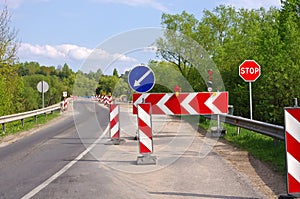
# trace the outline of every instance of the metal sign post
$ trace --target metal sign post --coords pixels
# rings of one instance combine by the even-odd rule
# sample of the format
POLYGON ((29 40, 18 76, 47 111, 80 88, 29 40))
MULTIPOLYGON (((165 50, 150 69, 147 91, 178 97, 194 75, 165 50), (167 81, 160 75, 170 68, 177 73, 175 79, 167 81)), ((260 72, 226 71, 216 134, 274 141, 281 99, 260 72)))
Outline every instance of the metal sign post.
POLYGON ((253 118, 253 114, 252 111, 253 113, 252 109, 253 111, 252 102, 252 85, 250 81, 249 83, 249 94, 250 108, 250 117, 251 121, 253 118))
POLYGON ((48 91, 49 90, 49 86, 47 82, 43 81, 40 81, 37 85, 37 87, 38 91, 42 93, 42 108, 44 108, 44 93, 48 91))
POLYGON ((244 81, 249 82, 249 89, 250 107, 250 117, 251 121, 253 119, 252 112, 252 86, 251 82, 253 82, 257 80, 261 74, 261 68, 259 64, 254 60, 245 60, 239 67, 239 75, 244 81))

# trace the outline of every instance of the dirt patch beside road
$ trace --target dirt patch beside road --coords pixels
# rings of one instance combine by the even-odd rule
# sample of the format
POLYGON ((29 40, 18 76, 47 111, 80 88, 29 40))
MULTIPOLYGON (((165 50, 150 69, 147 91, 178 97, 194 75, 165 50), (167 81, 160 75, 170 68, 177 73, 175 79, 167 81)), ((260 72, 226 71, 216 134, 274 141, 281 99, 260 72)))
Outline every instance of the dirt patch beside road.
POLYGON ((227 162, 231 164, 233 168, 250 180, 253 185, 260 191, 271 198, 278 198, 278 195, 286 193, 286 183, 285 176, 276 173, 267 165, 259 160, 256 159, 247 152, 231 145, 228 141, 223 139, 219 139, 218 143, 214 147, 214 151, 224 158, 227 162))

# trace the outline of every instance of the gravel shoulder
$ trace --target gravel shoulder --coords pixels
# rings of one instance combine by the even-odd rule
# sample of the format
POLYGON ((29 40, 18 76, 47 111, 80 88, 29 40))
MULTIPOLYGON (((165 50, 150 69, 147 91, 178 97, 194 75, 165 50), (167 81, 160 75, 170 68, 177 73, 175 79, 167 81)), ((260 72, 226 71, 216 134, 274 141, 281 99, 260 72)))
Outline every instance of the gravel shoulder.
POLYGON ((286 177, 274 172, 269 166, 257 159, 252 156, 246 151, 240 149, 231 145, 228 141, 223 139, 219 139, 218 143, 214 147, 214 151, 222 157, 223 157, 225 161, 229 163, 233 168, 241 174, 248 178, 255 187, 260 191, 271 198, 278 198, 278 195, 286 193, 286 182, 285 178, 286 177))

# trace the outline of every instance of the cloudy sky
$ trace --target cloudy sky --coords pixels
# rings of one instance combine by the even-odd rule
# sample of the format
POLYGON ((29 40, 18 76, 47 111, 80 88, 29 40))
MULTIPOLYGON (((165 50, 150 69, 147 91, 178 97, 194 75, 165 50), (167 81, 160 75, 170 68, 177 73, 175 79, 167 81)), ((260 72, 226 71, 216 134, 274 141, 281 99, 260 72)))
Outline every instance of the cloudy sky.
MULTIPOLYGON (((47 66, 57 66, 66 63, 75 71, 82 68, 87 59, 93 54, 106 61, 98 65, 119 61, 120 73, 134 64, 143 62, 148 60, 139 60, 139 56, 135 56, 134 52, 138 51, 139 45, 133 45, 133 49, 126 48, 126 53, 118 46, 120 42, 114 38, 129 31, 151 27, 156 28, 160 27, 162 13, 168 13, 173 14, 180 13, 184 10, 200 19, 204 9, 211 10, 218 5, 223 4, 229 4, 239 8, 242 7, 249 8, 268 7, 273 6, 280 7, 280 0, 208 0, 204 1, 196 0, 191 0, 187 1, 181 0, 75 0, 0 0, 2 8, 6 4, 12 17, 11 25, 18 30, 18 37, 21 43, 18 53, 21 62, 30 61, 35 61, 47 66), (116 50, 110 50, 111 47, 116 50)), ((132 34, 134 35, 129 42, 137 42, 146 38, 147 33, 143 32, 142 34, 132 34)), ((150 35, 149 42, 153 39, 150 35)), ((129 45, 126 42, 121 45, 129 45)), ((107 73, 112 72, 108 69, 107 73)), ((97 66, 94 70, 101 66, 97 66)))

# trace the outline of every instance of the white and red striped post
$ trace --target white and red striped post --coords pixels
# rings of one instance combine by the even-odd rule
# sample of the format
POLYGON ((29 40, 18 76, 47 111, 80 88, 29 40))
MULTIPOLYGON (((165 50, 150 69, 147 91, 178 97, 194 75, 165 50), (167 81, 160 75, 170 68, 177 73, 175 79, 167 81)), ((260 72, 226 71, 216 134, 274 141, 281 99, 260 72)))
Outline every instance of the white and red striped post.
POLYGON ((109 136, 109 141, 105 144, 108 145, 113 145, 111 144, 117 145, 121 144, 125 142, 125 140, 120 138, 120 123, 119 119, 120 111, 120 105, 116 104, 112 104, 109 106, 110 112, 110 124, 109 122, 110 127, 109 136))
POLYGON ((112 104, 112 96, 108 96, 107 98, 107 102, 105 102, 109 105, 112 104))
POLYGON ((120 138, 120 125, 119 118, 120 108, 118 104, 111 104, 110 107, 110 138, 113 140, 119 140, 120 138))
POLYGON ((65 96, 63 103, 64 109, 65 111, 68 110, 68 102, 66 97, 65 96))
POLYGON ((100 103, 103 103, 104 101, 104 97, 106 96, 102 95, 100 99, 100 103))
POLYGON ((156 164, 156 157, 152 156, 149 155, 153 153, 153 139, 152 130, 151 105, 150 103, 146 103, 142 104, 138 104, 137 108, 138 112, 138 128, 139 148, 139 153, 143 156, 139 156, 137 159, 137 164, 156 164))
POLYGON ((112 96, 102 96, 101 100, 99 101, 105 105, 109 105, 112 104, 113 99, 112 96))
POLYGON ((287 172, 287 190, 288 194, 296 197, 300 197, 300 107, 294 108, 296 107, 292 108, 286 108, 284 112, 285 118, 285 138, 286 150, 287 172))

